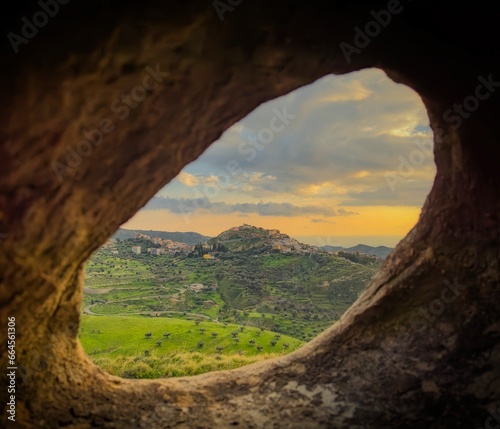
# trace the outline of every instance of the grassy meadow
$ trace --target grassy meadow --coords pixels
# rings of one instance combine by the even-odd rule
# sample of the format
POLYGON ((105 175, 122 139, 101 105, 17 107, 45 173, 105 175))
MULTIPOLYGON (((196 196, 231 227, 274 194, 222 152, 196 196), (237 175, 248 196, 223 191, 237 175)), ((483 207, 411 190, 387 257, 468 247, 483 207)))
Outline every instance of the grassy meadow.
POLYGON ((291 352, 303 344, 300 340, 284 335, 252 327, 205 321, 199 322, 162 317, 120 316, 100 316, 82 315, 80 340, 87 353, 95 364, 114 375, 129 378, 155 378, 198 374, 216 370, 231 369, 291 352))

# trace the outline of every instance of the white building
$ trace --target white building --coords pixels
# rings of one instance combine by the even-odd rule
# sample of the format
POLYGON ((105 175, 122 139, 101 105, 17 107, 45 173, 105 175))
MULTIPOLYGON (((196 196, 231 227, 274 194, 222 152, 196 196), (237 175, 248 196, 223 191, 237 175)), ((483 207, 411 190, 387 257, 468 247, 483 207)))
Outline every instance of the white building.
POLYGON ((141 246, 132 246, 132 252, 135 254, 141 254, 141 246))

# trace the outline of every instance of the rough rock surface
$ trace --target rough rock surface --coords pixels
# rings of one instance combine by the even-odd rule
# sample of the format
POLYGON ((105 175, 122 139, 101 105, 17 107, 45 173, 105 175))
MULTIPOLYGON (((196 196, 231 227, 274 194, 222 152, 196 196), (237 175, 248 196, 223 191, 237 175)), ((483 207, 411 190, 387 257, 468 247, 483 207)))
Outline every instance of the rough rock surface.
MULTIPOLYGON (((457 127, 446 121, 445 112, 475 93, 479 76, 500 82, 497 25, 480 1, 463 8, 460 3, 401 1, 402 12, 348 62, 339 47, 340 42, 353 43, 355 25, 363 28, 373 18, 369 12, 388 8, 388 2, 327 2, 296 0, 226 2, 237 5, 220 20, 211 1, 91 1, 60 4, 58 13, 14 54, 7 38, 2 40, 0 94, 0 234, 0 297, 0 332, 2 427, 7 423, 6 337, 7 316, 16 317, 17 361, 16 423, 11 428, 226 428, 477 428, 495 424, 489 412, 500 408, 500 209, 499 88, 491 83, 492 93, 457 127), (134 381, 115 378, 95 367, 86 357, 77 338, 82 290, 82 267, 87 257, 186 165, 200 155, 223 131, 263 102, 292 91, 330 73, 340 74, 369 67, 382 68, 389 77, 416 90, 426 105, 435 135, 436 180, 416 226, 386 261, 364 294, 337 324, 303 348, 287 357, 228 372, 180 379, 134 381), (100 126, 111 131, 58 179, 52 163, 66 164, 67 147, 76 149, 84 132, 100 126), (167 73, 140 103, 126 111, 112 112, 114 100, 144 83, 153 88, 147 67, 167 73)), ((41 8, 33 1, 5 14, 5 30, 21 34, 21 16, 31 17, 41 8)))

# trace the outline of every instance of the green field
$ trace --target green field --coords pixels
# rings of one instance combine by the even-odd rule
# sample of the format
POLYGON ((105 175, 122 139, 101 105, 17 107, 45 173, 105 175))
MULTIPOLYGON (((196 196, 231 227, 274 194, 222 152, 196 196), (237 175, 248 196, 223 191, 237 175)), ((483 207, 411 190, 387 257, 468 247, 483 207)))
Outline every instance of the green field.
POLYGON ((159 255, 131 253, 131 246, 140 246, 144 249, 155 246, 152 241, 142 238, 111 241, 96 252, 86 265, 81 337, 84 348, 94 362, 111 373, 124 377, 147 378, 195 374, 212 370, 233 368, 259 360, 291 352, 332 325, 362 292, 380 263, 377 258, 356 254, 343 257, 313 250, 283 253, 273 251, 266 237, 252 237, 262 232, 254 227, 244 231, 234 231, 234 239, 225 240, 223 247, 214 242, 212 251, 199 245, 188 251, 159 255), (208 252, 213 257, 208 260, 202 257, 208 252))
POLYGON ((92 360, 102 368, 117 376, 139 378, 152 378, 198 374, 212 370, 229 369, 290 352, 300 347, 304 343, 294 338, 255 328, 204 321, 200 322, 158 317, 98 316, 82 315, 80 340, 84 348, 92 360), (146 333, 151 333, 150 337, 146 337, 146 333), (163 336, 168 333, 168 337, 163 336))
POLYGON ((91 315, 162 315, 179 318, 198 317, 231 323, 249 325, 279 332, 306 341, 336 321, 361 293, 376 269, 376 261, 368 259, 367 264, 355 263, 344 258, 326 254, 280 254, 253 248, 245 251, 233 252, 215 252, 216 260, 206 260, 196 254, 190 255, 184 254, 155 256, 146 254, 135 255, 131 253, 131 245, 148 245, 140 241, 132 239, 114 243, 113 247, 103 248, 94 254, 86 269, 83 313, 91 315), (204 284, 203 290, 195 292, 189 289, 192 283, 204 284))

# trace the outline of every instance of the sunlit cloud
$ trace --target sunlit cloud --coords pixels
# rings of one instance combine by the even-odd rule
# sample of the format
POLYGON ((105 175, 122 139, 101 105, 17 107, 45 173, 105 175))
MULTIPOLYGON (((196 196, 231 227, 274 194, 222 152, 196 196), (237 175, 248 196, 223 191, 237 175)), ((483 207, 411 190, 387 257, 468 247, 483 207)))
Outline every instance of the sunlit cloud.
MULTIPOLYGON (((363 86, 362 82, 358 80, 348 81, 341 85, 332 88, 331 92, 323 97, 318 99, 316 103, 331 103, 351 101, 360 101, 365 99, 369 97, 373 92, 363 86)), ((330 77, 330 82, 335 79, 330 77)))
POLYGON ((193 175, 182 171, 177 177, 178 180, 183 184, 190 187, 196 186, 199 184, 199 180, 193 175))

